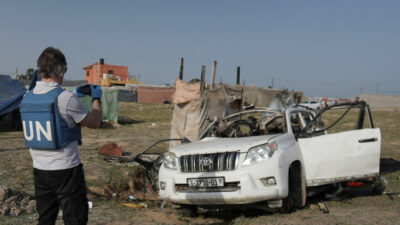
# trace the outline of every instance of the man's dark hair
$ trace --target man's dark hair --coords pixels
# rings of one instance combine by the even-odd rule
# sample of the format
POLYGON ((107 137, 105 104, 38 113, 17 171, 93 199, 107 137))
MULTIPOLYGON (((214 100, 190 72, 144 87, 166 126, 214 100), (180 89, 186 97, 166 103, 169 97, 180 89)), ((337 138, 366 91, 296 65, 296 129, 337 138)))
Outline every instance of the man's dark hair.
POLYGON ((63 72, 65 72, 61 70, 65 69, 66 65, 67 65, 65 56, 64 55, 61 51, 57 49, 52 47, 48 47, 42 52, 37 61, 37 65, 39 74, 42 78, 49 78, 53 76, 58 76, 63 72))

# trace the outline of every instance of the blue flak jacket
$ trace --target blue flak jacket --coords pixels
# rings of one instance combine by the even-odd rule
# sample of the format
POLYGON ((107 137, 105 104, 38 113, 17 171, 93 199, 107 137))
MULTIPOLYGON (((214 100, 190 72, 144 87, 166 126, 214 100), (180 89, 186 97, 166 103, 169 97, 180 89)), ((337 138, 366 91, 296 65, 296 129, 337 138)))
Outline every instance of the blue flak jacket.
POLYGON ((54 150, 59 149, 67 145, 73 141, 81 142, 81 128, 78 126, 72 128, 68 128, 66 121, 61 117, 58 109, 57 98, 60 93, 64 91, 60 86, 44 94, 33 94, 33 90, 30 90, 24 97, 20 105, 20 110, 22 123, 24 134, 25 143, 28 148, 46 150, 54 150))

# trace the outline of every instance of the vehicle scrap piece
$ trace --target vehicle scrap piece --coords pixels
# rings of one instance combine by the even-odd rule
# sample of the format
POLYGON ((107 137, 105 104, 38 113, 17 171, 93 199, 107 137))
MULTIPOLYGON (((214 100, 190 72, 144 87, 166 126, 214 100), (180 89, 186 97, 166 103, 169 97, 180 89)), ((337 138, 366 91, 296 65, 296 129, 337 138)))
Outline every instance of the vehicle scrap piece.
POLYGON ((326 205, 326 204, 319 202, 318 205, 319 208, 322 213, 329 214, 329 211, 326 205))

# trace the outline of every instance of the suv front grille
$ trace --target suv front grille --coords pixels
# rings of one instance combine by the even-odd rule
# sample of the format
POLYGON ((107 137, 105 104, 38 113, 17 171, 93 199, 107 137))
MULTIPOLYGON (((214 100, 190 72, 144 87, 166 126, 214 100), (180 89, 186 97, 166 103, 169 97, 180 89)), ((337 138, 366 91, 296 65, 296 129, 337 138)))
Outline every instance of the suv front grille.
POLYGON ((196 155, 192 155, 180 156, 179 160, 181 172, 205 172, 218 171, 235 170, 237 166, 239 161, 240 153, 238 152, 225 152, 221 153, 207 154, 196 155))

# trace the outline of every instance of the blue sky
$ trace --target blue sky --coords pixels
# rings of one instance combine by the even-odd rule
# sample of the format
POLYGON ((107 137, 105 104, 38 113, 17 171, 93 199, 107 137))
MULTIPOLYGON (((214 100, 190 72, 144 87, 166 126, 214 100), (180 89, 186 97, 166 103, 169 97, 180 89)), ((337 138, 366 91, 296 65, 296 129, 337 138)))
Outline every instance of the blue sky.
POLYGON ((231 84, 235 82, 236 67, 241 66, 242 81, 249 85, 268 87, 273 77, 276 89, 284 87, 302 91, 309 96, 350 97, 359 95, 361 87, 363 93, 375 93, 378 81, 380 94, 400 95, 400 1, 258 1, 188 0, 184 1, 170 0, 151 1, 10 1, 6 0, 1 2, 0 13, 0 74, 15 74, 16 67, 21 72, 25 72, 28 67, 36 67, 36 60, 43 49, 49 46, 57 47, 66 54, 68 65, 67 79, 83 79, 82 67, 97 61, 101 57, 105 58, 106 64, 127 65, 131 74, 141 74, 141 81, 151 84, 171 83, 178 77, 180 56, 185 58, 184 78, 186 81, 199 76, 202 64, 207 66, 206 75, 209 80, 213 59, 218 61, 216 80, 231 84))

